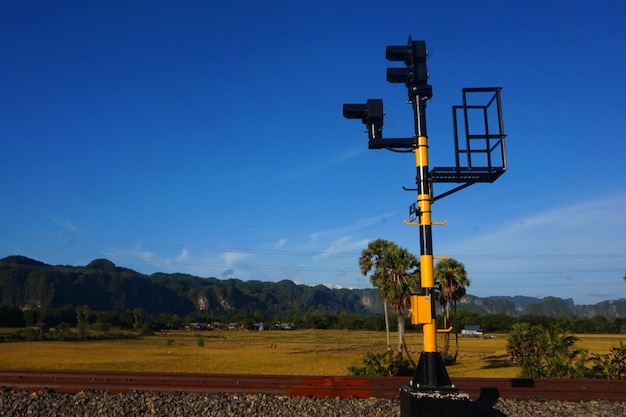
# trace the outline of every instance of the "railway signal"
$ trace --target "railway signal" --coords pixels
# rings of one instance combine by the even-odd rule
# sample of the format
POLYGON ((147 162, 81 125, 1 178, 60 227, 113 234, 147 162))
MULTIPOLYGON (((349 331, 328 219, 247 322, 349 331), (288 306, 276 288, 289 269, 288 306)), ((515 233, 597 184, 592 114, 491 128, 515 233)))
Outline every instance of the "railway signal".
POLYGON ((500 100, 500 87, 475 88, 463 89, 463 105, 453 107, 453 114, 455 150, 455 166, 430 168, 428 158, 428 139, 426 127, 426 104, 433 94, 432 86, 428 84, 429 75, 426 64, 427 52, 425 40, 414 41, 410 38, 405 46, 386 46, 386 56, 387 60, 404 62, 405 68, 388 68, 387 81, 394 83, 403 83, 407 89, 409 100, 413 108, 414 133, 411 137, 390 139, 382 136, 384 112, 382 99, 368 99, 365 104, 344 104, 343 113, 346 118, 359 119, 368 127, 369 149, 409 150, 415 154, 417 200, 410 206, 410 221, 405 223, 419 226, 420 248, 420 267, 422 294, 412 294, 410 309, 412 323, 423 325, 424 347, 410 385, 401 387, 401 413, 403 417, 416 417, 420 415, 437 415, 440 407, 445 407, 448 416, 464 415, 464 402, 459 400, 470 398, 458 391, 451 382, 440 354, 437 349, 437 333, 452 329, 437 329, 435 318, 434 265, 432 230, 431 206, 436 200, 479 182, 494 182, 506 169, 505 139, 500 100), (438 196, 434 195, 433 183, 454 183, 460 184, 438 196), (459 129, 457 119, 459 112, 464 120, 464 129, 459 129), (437 391, 437 400, 422 394, 437 391), (473 101, 476 95, 483 97, 484 101, 473 101), (496 123, 489 121, 490 114, 492 120, 495 113, 496 123), (476 111, 482 117, 474 117, 476 111))
POLYGON ((429 76, 426 63, 427 53, 426 44, 424 40, 413 41, 410 36, 407 45, 401 46, 386 46, 386 58, 391 61, 400 61, 405 63, 405 68, 387 68, 387 81, 391 83, 404 83, 408 90, 410 100, 412 95, 418 95, 423 98, 428 99, 432 98, 432 88, 427 82, 429 76))

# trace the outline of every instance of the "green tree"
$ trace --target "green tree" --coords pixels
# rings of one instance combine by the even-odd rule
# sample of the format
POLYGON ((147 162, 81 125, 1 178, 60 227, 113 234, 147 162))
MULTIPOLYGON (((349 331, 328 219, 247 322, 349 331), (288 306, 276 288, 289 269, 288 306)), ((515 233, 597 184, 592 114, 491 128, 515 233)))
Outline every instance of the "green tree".
POLYGON ((42 310, 38 309, 27 309, 29 310, 24 311, 24 319, 26 323, 27 326, 34 326, 34 325, 42 320, 44 313, 42 310))
POLYGON ((575 344, 579 339, 574 336, 563 333, 555 326, 544 327, 532 326, 528 323, 522 322, 513 326, 508 339, 508 351, 511 359, 522 367, 521 377, 532 378, 572 378, 581 377, 587 368, 585 364, 589 361, 584 350, 576 348, 575 344))
MULTIPOLYGON (((359 259, 359 265, 361 273, 365 276, 374 268, 374 272, 370 278, 372 285, 376 275, 385 273, 386 266, 382 265, 386 262, 384 256, 390 243, 383 239, 376 239, 368 243, 368 247, 362 251, 361 256, 359 259)), ((388 303, 380 294, 383 301, 387 346, 388 353, 392 358, 392 351, 390 339, 390 331, 388 311, 388 303)))
POLYGON ((133 324, 134 331, 135 330, 140 330, 141 326, 144 321, 144 317, 143 310, 140 308, 136 308, 132 310, 133 324))
MULTIPOLYGON (((361 273, 365 276, 371 272, 370 281, 378 289, 384 303, 388 304, 397 316, 398 330, 398 341, 397 358, 402 361, 402 348, 408 353, 404 337, 405 321, 406 312, 410 301, 410 295, 421 293, 418 259, 407 250, 389 241, 381 239, 370 241, 367 248, 362 251, 359 263, 361 273)), ((390 344, 388 340, 388 350, 390 350, 390 344)))
POLYGON ((539 358, 543 372, 539 377, 554 378, 574 378, 579 376, 579 370, 576 366, 584 364, 584 350, 576 348, 575 344, 579 339, 572 335, 562 333, 557 327, 554 326, 544 329, 539 340, 539 358))
MULTIPOLYGON (((461 262, 451 258, 447 258, 438 262, 434 269, 435 287, 439 297, 439 302, 444 310, 444 328, 449 327, 450 309, 450 305, 460 300, 466 294, 466 288, 471 284, 464 266, 461 262)), ((455 361, 458 354, 458 346, 453 358, 449 354, 449 339, 450 335, 448 331, 444 335, 443 356, 445 360, 455 361)))
POLYGON ((24 314, 21 309, 13 306, 4 305, 0 305, 0 327, 23 327, 25 324, 24 314))
POLYGON ((84 338, 86 335, 87 328, 91 314, 91 310, 88 305, 84 305, 76 307, 76 314, 77 324, 79 331, 80 336, 84 338))
MULTIPOLYGON (((486 332, 508 332, 511 328, 512 324, 514 323, 515 319, 507 315, 508 314, 499 313, 497 314, 493 314, 485 315, 481 318, 480 323, 482 330, 486 332)), ((476 324, 474 323, 467 323, 470 324, 476 324)))
POLYGON ((520 322, 513 325, 509 333, 507 343, 507 350, 509 355, 509 359, 514 363, 519 364, 522 368, 522 376, 527 376, 530 372, 524 371, 528 366, 535 361, 539 348, 536 342, 537 338, 537 332, 538 328, 532 326, 526 322, 520 322))
POLYGON ((456 317, 457 323, 460 328, 470 325, 482 325, 482 320, 483 318, 480 313, 474 311, 470 311, 462 309, 459 309, 456 313, 456 317))

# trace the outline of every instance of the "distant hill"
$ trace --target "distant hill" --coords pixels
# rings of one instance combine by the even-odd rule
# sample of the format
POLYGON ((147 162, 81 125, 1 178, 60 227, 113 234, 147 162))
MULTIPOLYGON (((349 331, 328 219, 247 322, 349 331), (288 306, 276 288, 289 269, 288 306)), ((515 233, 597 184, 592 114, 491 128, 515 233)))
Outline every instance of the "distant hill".
MULTIPOLYGON (((85 266, 54 266, 22 256, 10 256, 0 260, 0 304, 24 309, 37 307, 47 309, 68 306, 88 305, 92 310, 102 311, 140 308, 148 314, 167 313, 183 316, 200 310, 215 316, 261 312, 268 317, 292 317, 313 312, 367 316, 383 314, 383 308, 377 289, 331 289, 321 285, 313 287, 299 284, 286 280, 277 282, 245 281, 234 279, 201 278, 185 274, 170 274, 158 273, 147 275, 115 265, 107 259, 97 259, 85 266)), ((511 316, 530 314, 550 316, 569 316, 592 317, 596 315, 611 316, 621 318, 626 317, 626 299, 606 301, 593 305, 575 305, 573 300, 554 297, 538 298, 519 296, 512 297, 498 296, 480 298, 467 294, 458 304, 458 308, 477 312, 481 314, 505 314, 511 316)))
POLYGON ((140 308, 147 313, 169 313, 183 316, 200 310, 218 316, 226 314, 240 314, 262 312, 271 317, 285 317, 312 312, 358 315, 364 316, 381 314, 384 309, 376 288, 355 290, 341 289, 330 289, 322 285, 311 287, 285 280, 277 282, 245 281, 233 279, 202 278, 184 274, 172 274, 156 273, 148 276, 126 268, 116 266, 109 260, 97 259, 85 266, 53 266, 22 256, 10 256, 0 260, 0 305, 8 305, 24 309, 36 307, 48 309, 70 305, 75 306, 87 305, 93 310, 102 311, 140 308))
POLYGON ((477 312, 481 314, 504 314, 515 317, 527 314, 552 317, 567 316, 587 317, 600 316, 622 318, 626 317, 626 299, 608 300, 592 305, 576 305, 572 299, 563 299, 556 297, 546 297, 542 299, 538 298, 522 296, 494 296, 481 298, 467 294, 457 305, 457 308, 477 312))

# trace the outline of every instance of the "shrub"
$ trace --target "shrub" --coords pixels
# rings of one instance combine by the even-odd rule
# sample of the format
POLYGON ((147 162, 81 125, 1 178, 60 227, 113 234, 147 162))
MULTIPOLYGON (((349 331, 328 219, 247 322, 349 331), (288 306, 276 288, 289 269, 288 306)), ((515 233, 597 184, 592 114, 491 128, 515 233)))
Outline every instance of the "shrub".
POLYGON ((388 352, 384 352, 376 353, 369 350, 362 359, 365 366, 362 367, 352 366, 348 368, 349 374, 353 376, 388 376, 409 375, 413 375, 413 369, 410 368, 408 360, 394 357, 388 352))
POLYGON ((620 345, 611 349, 609 353, 605 355, 595 354, 591 355, 588 361, 590 365, 583 369, 583 376, 589 378, 614 379, 626 379, 626 344, 620 341, 620 345))
POLYGON ((608 355, 590 354, 585 350, 576 348, 575 344, 579 339, 575 336, 562 333, 557 327, 551 326, 545 329, 538 326, 531 326, 527 323, 520 323, 513 326, 508 339, 508 345, 509 359, 521 366, 521 377, 532 378, 580 378, 613 379, 626 379, 626 345, 621 341, 619 347, 612 348, 608 355))
POLYGON ((580 372, 580 365, 585 359, 585 351, 575 348, 575 343, 579 340, 575 336, 563 334, 560 330, 555 327, 542 328, 538 326, 531 326, 527 323, 518 323, 513 326, 508 339, 508 351, 510 359, 522 367, 521 377, 532 378, 569 378, 576 377, 580 372))

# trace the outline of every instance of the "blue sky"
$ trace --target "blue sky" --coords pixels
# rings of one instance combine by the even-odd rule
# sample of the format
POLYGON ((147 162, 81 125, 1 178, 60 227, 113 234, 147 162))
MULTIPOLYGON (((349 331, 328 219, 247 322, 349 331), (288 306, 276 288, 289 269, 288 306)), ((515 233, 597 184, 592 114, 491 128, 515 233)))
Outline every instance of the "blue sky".
MULTIPOLYGON (((418 229, 402 224, 416 195, 401 189, 414 186, 415 162, 413 155, 369 149, 362 124, 342 118, 342 105, 381 97, 386 105, 385 137, 412 136, 411 111, 404 86, 385 82, 386 68, 397 64, 385 60, 385 45, 403 45, 409 37, 426 40, 429 51, 428 67, 434 92, 427 109, 431 167, 454 165, 451 106, 461 104, 461 88, 501 86, 509 170, 493 184, 477 184, 435 202, 432 220, 449 220, 434 229, 434 254, 450 256, 464 263, 472 282, 468 293, 480 296, 500 295, 561 296, 583 304, 626 297, 626 169, 625 84, 626 4, 620 1, 522 2, 490 1, 234 1, 0 2, 0 142, 0 190, 0 257, 19 254, 51 264, 82 265, 101 257, 143 273, 180 272, 206 277, 252 279, 365 288, 372 285, 358 271, 358 256, 372 238, 390 239, 419 255, 418 229)), ((436 183, 436 195, 446 188, 436 183)))

